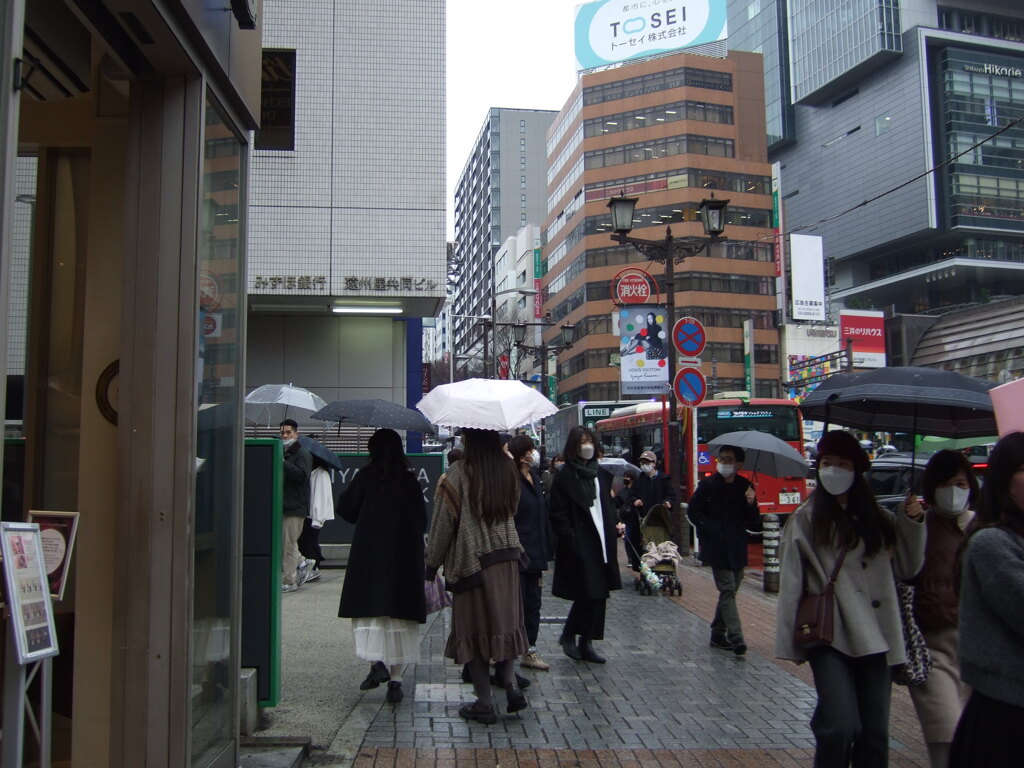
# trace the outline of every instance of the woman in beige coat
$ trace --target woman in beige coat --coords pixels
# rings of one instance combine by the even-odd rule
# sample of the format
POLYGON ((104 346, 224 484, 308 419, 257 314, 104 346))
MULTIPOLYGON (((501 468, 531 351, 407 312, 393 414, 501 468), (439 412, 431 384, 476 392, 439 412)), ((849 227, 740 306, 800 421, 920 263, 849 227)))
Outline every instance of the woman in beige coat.
POLYGON ((888 729, 892 666, 906 661, 894 578, 910 579, 921 568, 926 534, 920 509, 908 509, 895 516, 878 506, 863 477, 870 463, 854 436, 842 431, 828 432, 818 444, 818 486, 812 495, 788 520, 782 535, 780 589, 777 611, 775 656, 811 664, 818 701, 810 724, 816 740, 814 768, 884 768, 888 760, 888 729), (797 605, 804 590, 822 594, 837 561, 846 552, 835 582, 833 643, 808 649, 794 644, 794 634, 797 605))

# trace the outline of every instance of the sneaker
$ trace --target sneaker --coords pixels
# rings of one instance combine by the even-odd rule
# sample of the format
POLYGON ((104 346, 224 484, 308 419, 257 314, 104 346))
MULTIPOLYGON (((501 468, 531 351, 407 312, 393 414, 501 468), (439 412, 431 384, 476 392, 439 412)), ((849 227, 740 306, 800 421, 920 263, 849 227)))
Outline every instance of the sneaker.
POLYGON ((321 575, 321 571, 314 565, 307 575, 306 580, 307 583, 320 579, 321 575))
POLYGON ((729 651, 734 651, 734 644, 724 637, 712 636, 709 644, 711 648, 729 651))
POLYGON ((536 649, 525 652, 520 662, 521 667, 544 671, 549 670, 551 666, 540 657, 536 649))
POLYGON ((387 690, 385 697, 385 701, 389 703, 396 704, 400 702, 404 697, 401 681, 392 680, 388 682, 387 690))
POLYGON ((360 690, 368 690, 379 687, 380 684, 390 680, 390 674, 386 666, 381 661, 376 661, 371 666, 369 673, 359 687, 360 690))
POLYGON ((306 582, 307 580, 309 569, 309 560, 302 560, 299 564, 296 572, 298 585, 300 586, 306 582))
POLYGON ((282 584, 281 589, 282 593, 294 592, 298 590, 298 585, 290 584, 282 584))

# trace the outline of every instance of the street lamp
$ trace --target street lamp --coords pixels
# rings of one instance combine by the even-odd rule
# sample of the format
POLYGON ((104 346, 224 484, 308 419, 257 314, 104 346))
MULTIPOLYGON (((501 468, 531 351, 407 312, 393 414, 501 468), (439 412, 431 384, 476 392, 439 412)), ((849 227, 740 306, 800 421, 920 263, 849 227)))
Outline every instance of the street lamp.
MULTIPOLYGON (((635 208, 639 198, 631 198, 621 194, 608 201, 614 233, 610 239, 619 244, 629 244, 649 259, 665 266, 665 277, 667 324, 669 334, 673 332, 675 321, 675 293, 674 266, 702 252, 712 243, 724 238, 725 212, 730 200, 715 199, 714 195, 701 201, 698 211, 706 237, 674 238, 668 226, 664 240, 649 240, 631 237, 629 233, 633 228, 635 208)), ((678 466, 677 484, 681 479, 683 465, 679 436, 679 423, 674 383, 676 371, 676 353, 672 342, 668 350, 669 403, 670 413, 668 450, 666 454, 666 473, 670 473, 672 461, 678 466)))
POLYGON ((560 343, 555 345, 548 345, 541 335, 541 344, 534 346, 524 344, 528 327, 535 327, 550 328, 555 324, 549 321, 534 323, 512 323, 513 338, 517 346, 526 353, 538 354, 541 362, 541 372, 542 386, 546 388, 548 384, 548 356, 553 353, 557 354, 571 347, 576 340, 576 326, 569 324, 565 324, 560 327, 560 343))
MULTIPOLYGON (((523 288, 522 287, 493 292, 491 293, 490 321, 493 343, 492 345, 494 349, 492 371, 492 376, 497 379, 498 373, 498 358, 496 329, 497 325, 496 321, 497 315, 497 297, 503 295, 509 295, 514 294, 526 296, 536 295, 538 291, 532 288, 523 288)), ((487 337, 485 332, 484 345, 485 371, 487 360, 487 337)))
MULTIPOLYGON (((447 329, 449 352, 449 383, 454 383, 455 351, 454 339, 452 330, 453 326, 452 322, 453 318, 475 320, 487 322, 491 321, 492 315, 454 315, 449 311, 447 318, 447 329)), ((484 361, 486 362, 486 342, 484 361)))

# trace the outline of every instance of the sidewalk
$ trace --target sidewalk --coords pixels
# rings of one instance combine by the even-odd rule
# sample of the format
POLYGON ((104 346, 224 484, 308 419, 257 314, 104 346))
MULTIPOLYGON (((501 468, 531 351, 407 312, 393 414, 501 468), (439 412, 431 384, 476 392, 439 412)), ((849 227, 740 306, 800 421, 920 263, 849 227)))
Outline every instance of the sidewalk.
MULTIPOLYGON (((545 594, 539 649, 552 666, 550 671, 518 670, 533 682, 526 692, 531 708, 489 726, 464 722, 457 714, 458 705, 473 699, 472 688, 460 682, 460 669, 441 657, 451 615, 447 610, 432 616, 424 628, 421 661, 404 679, 405 700, 396 706, 384 704, 384 687, 361 694, 357 689, 366 665, 352 658, 349 641, 334 642, 331 652, 293 648, 285 631, 285 690, 280 711, 270 710, 268 735, 315 733, 308 765, 365 768, 460 768, 472 766, 535 768, 638 768, 642 766, 810 766, 814 740, 808 726, 815 699, 809 668, 772 659, 775 597, 762 592, 758 573, 752 572, 738 598, 749 650, 745 658, 708 648, 708 625, 717 597, 709 570, 690 564, 681 567, 682 597, 643 596, 632 589, 632 573, 623 572, 625 588, 609 599, 605 640, 597 645, 609 661, 605 666, 572 661, 563 655, 556 641, 569 604, 545 594), (305 691, 288 683, 292 663, 317 671, 335 692, 316 726, 297 718, 305 691)), ((348 623, 334 618, 343 572, 336 571, 284 598, 284 621, 301 625, 309 619, 332 636, 350 635, 348 623), (322 599, 313 590, 328 592, 335 608, 325 618, 322 599)), ((928 768, 927 756, 906 690, 894 685, 890 766, 928 768)), ((495 690, 495 702, 504 707, 504 692, 495 690)))

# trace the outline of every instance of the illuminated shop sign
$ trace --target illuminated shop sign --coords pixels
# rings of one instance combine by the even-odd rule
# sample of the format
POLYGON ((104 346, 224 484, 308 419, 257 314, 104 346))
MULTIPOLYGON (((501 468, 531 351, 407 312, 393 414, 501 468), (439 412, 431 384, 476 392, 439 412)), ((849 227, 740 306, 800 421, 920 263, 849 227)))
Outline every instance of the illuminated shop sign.
POLYGON ((971 64, 963 64, 964 71, 980 74, 997 76, 1014 77, 1018 78, 1022 77, 1022 70, 1016 67, 999 65, 987 63, 983 65, 971 64))

